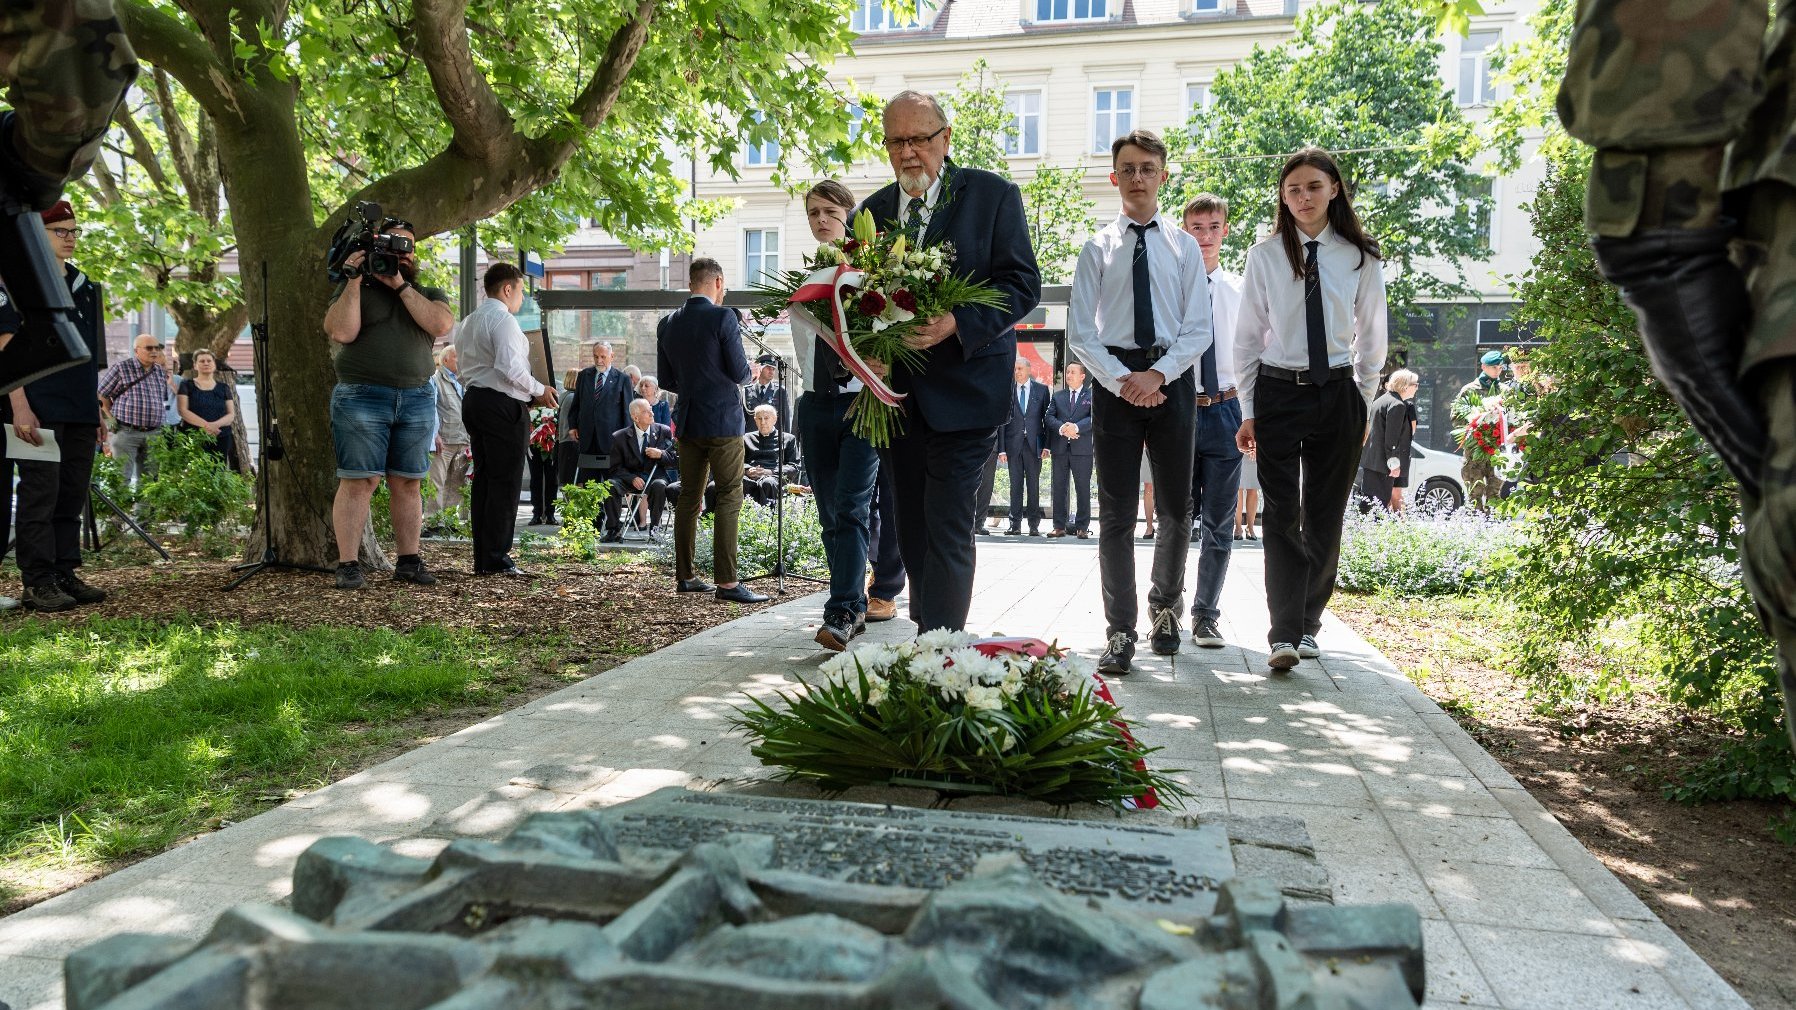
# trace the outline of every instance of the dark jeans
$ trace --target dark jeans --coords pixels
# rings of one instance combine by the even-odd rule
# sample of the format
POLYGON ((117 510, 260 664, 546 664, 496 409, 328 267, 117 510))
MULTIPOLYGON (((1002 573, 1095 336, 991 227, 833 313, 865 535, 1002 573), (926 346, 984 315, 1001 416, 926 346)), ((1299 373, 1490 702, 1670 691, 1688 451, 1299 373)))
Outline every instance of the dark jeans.
POLYGON ((1074 455, 1068 452, 1056 451, 1051 458, 1052 527, 1073 533, 1089 530, 1091 501, 1090 488, 1094 457, 1089 454, 1074 455), (1076 501, 1069 501, 1069 490, 1076 496, 1076 501))
POLYGON ((16 558, 25 587, 42 587, 64 576, 72 576, 81 564, 80 536, 82 512, 89 502, 91 477, 97 444, 97 423, 41 422, 40 428, 56 431, 61 462, 16 460, 20 478, 15 508, 16 558))
POLYGON ((699 517, 704 505, 708 482, 715 480, 717 489, 714 503, 713 574, 719 586, 737 582, 738 534, 743 495, 744 440, 738 436, 713 438, 678 439, 676 443, 681 487, 676 506, 675 523, 675 559, 677 580, 686 581, 696 578, 695 549, 699 517))
POLYGON ((889 465, 881 460, 878 467, 874 499, 870 514, 870 543, 869 560, 873 566, 873 579, 868 591, 868 597, 893 601, 906 585, 906 574, 899 546, 896 515, 896 496, 889 465))
POLYGON ((1205 407, 1196 407, 1196 443, 1193 469, 1192 498, 1199 527, 1198 569, 1191 613, 1195 620, 1220 618, 1218 603, 1231 558, 1242 455, 1235 442, 1241 419, 1239 399, 1231 399, 1205 407))
POLYGON ((1261 375, 1255 391, 1257 458, 1264 505, 1262 534, 1268 604, 1271 620, 1268 643, 1296 643, 1302 635, 1315 635, 1334 586, 1347 501, 1357 471, 1367 420, 1367 405, 1354 381, 1337 379, 1319 387, 1261 375))
POLYGON ((1032 533, 1038 531, 1042 513, 1040 505, 1039 482, 1041 460, 1039 450, 1030 452, 1024 444, 1019 452, 1008 452, 1007 463, 1010 485, 1009 512, 1009 524, 1011 529, 1019 529, 1025 518, 1032 533))
POLYGON ((977 557, 973 531, 983 511, 978 500, 982 467, 994 454, 996 428, 944 432, 931 429, 919 410, 906 419, 906 430, 884 451, 895 485, 899 541, 905 569, 911 580, 910 613, 920 632, 938 629, 963 630, 969 611, 977 557))
POLYGON ((513 542, 529 433, 527 404, 498 391, 472 385, 466 389, 462 404, 462 418, 469 437, 473 470, 469 492, 472 536, 473 569, 477 574, 501 571, 513 565, 510 552, 513 542))
POLYGON ((824 611, 826 619, 863 614, 867 608, 866 577, 870 531, 870 502, 879 469, 877 453, 868 441, 851 433, 851 422, 844 416, 857 394, 805 393, 799 398, 796 408, 796 432, 806 447, 806 459, 821 526, 823 544, 830 574, 830 592, 824 611))
POLYGON ((539 521, 549 521, 555 519, 555 504, 558 490, 557 479, 557 465, 555 460, 544 457, 534 450, 527 449, 528 480, 533 517, 539 521))
MULTIPOLYGON (((1194 445, 1195 382, 1189 371, 1163 388, 1166 401, 1152 408, 1135 407, 1100 385, 1094 390, 1092 431, 1098 474, 1100 579, 1108 634, 1135 630, 1138 612, 1134 539, 1142 451, 1145 444, 1153 483, 1162 489, 1190 487, 1194 445)), ((1180 609, 1190 533, 1189 500, 1183 493, 1156 496, 1157 527, 1148 598, 1151 610, 1180 609)))

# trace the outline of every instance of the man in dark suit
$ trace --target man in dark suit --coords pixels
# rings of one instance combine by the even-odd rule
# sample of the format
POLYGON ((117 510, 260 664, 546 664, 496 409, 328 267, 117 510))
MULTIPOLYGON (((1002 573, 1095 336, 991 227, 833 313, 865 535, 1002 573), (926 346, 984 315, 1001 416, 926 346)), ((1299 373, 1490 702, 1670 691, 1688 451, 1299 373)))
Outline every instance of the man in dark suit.
POLYGON ((1094 442, 1092 438, 1091 393, 1086 387, 1084 365, 1070 361, 1063 370, 1065 388, 1054 393, 1045 420, 1052 460, 1051 485, 1053 525, 1048 537, 1059 537, 1071 534, 1083 539, 1090 539, 1090 485, 1094 455, 1094 442), (1068 501, 1069 490, 1076 494, 1076 508, 1068 501))
POLYGON ((954 166, 947 158, 952 131, 938 102, 930 95, 906 90, 889 101, 883 113, 884 143, 897 180, 865 201, 881 230, 904 229, 926 246, 950 241, 955 249, 954 272, 989 285, 1006 299, 1002 308, 967 307, 926 322, 909 336, 910 345, 923 352, 922 364, 915 370, 894 366, 891 377, 894 390, 908 395, 903 430, 885 451, 893 469, 901 552, 911 579, 911 616, 920 630, 964 628, 970 604, 975 564, 974 530, 977 523, 979 475, 1008 411, 1005 366, 1016 358, 1014 324, 1040 301, 1040 280, 1018 187, 991 172, 954 166))
POLYGON ((652 406, 645 398, 630 403, 631 426, 614 433, 611 446, 613 493, 604 503, 607 527, 604 542, 619 542, 622 538, 622 503, 629 494, 646 494, 650 526, 660 526, 667 495, 679 493, 678 459, 671 428, 653 421, 652 406))
POLYGON ((1368 512, 1375 505, 1395 512, 1401 507, 1401 493, 1398 489, 1407 485, 1415 423, 1411 401, 1419 384, 1418 374, 1408 369, 1398 369, 1386 379, 1386 391, 1372 405, 1369 418, 1369 432, 1362 452, 1359 491, 1362 512, 1368 512))
MULTIPOLYGON (((604 456, 609 453, 613 433, 630 426, 629 403, 639 397, 627 373, 613 366, 613 349, 608 342, 597 342, 592 347, 593 365, 582 370, 576 378, 568 414, 572 425, 570 436, 577 442, 579 454, 604 456)), ((581 469, 575 479, 580 483, 603 477, 604 473, 589 469, 581 469)))
POLYGON ((736 312, 722 305, 725 287, 722 268, 714 259, 703 257, 693 260, 689 272, 691 296, 686 304, 661 320, 657 332, 658 373, 665 389, 678 395, 674 414, 681 485, 675 515, 675 554, 678 592, 713 592, 718 600, 746 603, 765 602, 769 597, 752 591, 737 580, 737 534, 743 497, 744 429, 739 388, 750 375, 736 312), (707 483, 714 478, 717 488, 714 510, 714 586, 697 578, 694 557, 697 529, 707 483))
POLYGON ((1009 524, 1008 535, 1020 535, 1022 520, 1027 519, 1030 536, 1039 535, 1039 524, 1042 516, 1039 499, 1040 463, 1048 457, 1044 436, 1044 422, 1051 393, 1046 385, 1031 378, 1029 361, 1019 357, 1014 365, 1011 391, 1014 407, 1010 422, 1003 430, 1003 443, 1010 481, 1009 524))

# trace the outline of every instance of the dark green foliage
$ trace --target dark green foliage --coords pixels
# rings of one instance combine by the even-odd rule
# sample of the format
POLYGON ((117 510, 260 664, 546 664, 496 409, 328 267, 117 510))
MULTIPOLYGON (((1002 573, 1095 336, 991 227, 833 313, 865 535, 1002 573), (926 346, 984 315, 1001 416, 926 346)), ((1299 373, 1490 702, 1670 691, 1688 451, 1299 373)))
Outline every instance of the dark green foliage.
POLYGON ((598 540, 601 534, 603 504, 612 494, 612 484, 608 479, 577 484, 570 483, 561 489, 558 514, 562 524, 557 535, 562 545, 579 560, 592 561, 598 554, 598 540))
POLYGON ((188 536, 198 539, 220 531, 224 527, 248 523, 253 509, 256 491, 251 480, 227 466, 225 458, 213 451, 216 441, 201 431, 172 431, 149 443, 150 470, 153 476, 141 482, 137 498, 155 519, 183 523, 188 536))

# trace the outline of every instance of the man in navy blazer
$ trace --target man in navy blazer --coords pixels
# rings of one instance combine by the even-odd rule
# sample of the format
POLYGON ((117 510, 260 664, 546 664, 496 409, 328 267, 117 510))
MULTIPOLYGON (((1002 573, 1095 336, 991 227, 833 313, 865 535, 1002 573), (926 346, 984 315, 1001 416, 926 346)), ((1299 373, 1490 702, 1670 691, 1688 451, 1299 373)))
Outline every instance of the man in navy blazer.
POLYGON ((908 395, 902 432, 885 452, 894 474, 900 549, 911 578, 910 615, 920 630, 964 628, 970 604, 975 564, 974 534, 981 469, 1008 414, 1008 374, 1016 355, 1014 324, 1039 303, 1040 280, 1018 187, 993 173, 959 167, 946 159, 952 132, 940 104, 928 94, 908 90, 892 98, 883 112, 884 141, 897 181, 873 194, 861 207, 872 212, 880 230, 906 229, 925 246, 948 242, 955 248, 954 272, 989 284, 1006 299, 1002 308, 968 307, 926 322, 910 336, 911 345, 925 352, 920 369, 892 368, 892 388, 908 395))
MULTIPOLYGON (((613 349, 608 342, 601 341, 592 346, 593 365, 585 368, 577 375, 567 413, 571 425, 570 436, 577 442, 580 455, 609 455, 614 432, 630 426, 629 403, 641 395, 633 388, 629 375, 620 368, 613 367, 613 349)), ((581 470, 575 478, 581 484, 602 477, 604 473, 594 470, 581 470)))
POLYGON ((663 388, 678 395, 673 416, 681 487, 675 510, 675 554, 678 592, 713 592, 718 600, 750 603, 768 600, 737 581, 737 539, 739 515, 743 500, 744 428, 740 391, 750 374, 735 311, 722 305, 725 287, 722 268, 715 259, 700 257, 690 264, 690 299, 658 323, 657 368, 663 388), (708 481, 716 482, 714 513, 714 586, 697 578, 694 557, 698 522, 708 481))
POLYGON ((1012 412, 1010 421, 1002 430, 1002 446, 1007 460, 1010 485, 1009 520, 1008 535, 1020 535, 1022 521, 1027 518, 1030 535, 1038 535, 1041 516, 1039 486, 1040 464, 1048 455, 1044 435, 1044 422, 1050 398, 1048 386, 1031 378, 1029 361, 1019 356, 1014 366, 1011 390, 1012 412))
POLYGON ((1073 536, 1090 539, 1090 485, 1094 456, 1094 442, 1092 438, 1091 391, 1087 386, 1084 365, 1072 360, 1062 370, 1066 387, 1054 393, 1045 420, 1052 457, 1051 486, 1053 527, 1048 537, 1073 536), (1074 490, 1077 498, 1075 509, 1068 499, 1068 490, 1074 490))

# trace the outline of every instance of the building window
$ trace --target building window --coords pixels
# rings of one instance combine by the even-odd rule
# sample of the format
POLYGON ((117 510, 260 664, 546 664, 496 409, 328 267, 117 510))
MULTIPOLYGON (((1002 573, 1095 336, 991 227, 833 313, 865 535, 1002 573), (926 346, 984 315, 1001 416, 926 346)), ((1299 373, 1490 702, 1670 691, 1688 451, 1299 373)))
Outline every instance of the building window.
POLYGON ((1299 4, 1300 0, 1285 0, 1284 9, 1284 13, 1289 16, 1295 16, 1299 11, 1299 4))
POLYGON ((1041 142, 1042 128, 1042 93, 1038 91, 1016 91, 1005 94, 1005 108, 1008 118, 1004 143, 1006 155, 1027 156, 1039 156, 1042 152, 1041 142))
POLYGON ((860 33, 871 33, 908 30, 920 28, 927 18, 932 4, 926 1, 917 3, 915 15, 903 17, 888 9, 883 0, 855 0, 851 21, 851 29, 860 33))
POLYGON ((1093 94, 1093 113, 1092 154, 1108 154, 1112 143, 1116 138, 1125 135, 1133 130, 1133 89, 1128 87, 1096 89, 1093 94))
POLYGON ((1472 215, 1477 231, 1480 248, 1487 253, 1496 249, 1497 239, 1495 204, 1495 180, 1487 177, 1476 177, 1468 180, 1468 193, 1464 203, 1465 210, 1472 215))
POLYGON ((1185 87, 1185 98, 1187 114, 1187 120, 1200 114, 1208 113, 1214 104, 1209 84, 1210 83, 1187 83, 1185 87))
POLYGON ((779 280, 780 264, 780 235, 778 229, 750 229, 744 231, 744 273, 747 283, 775 283, 779 280))
POLYGON ((849 110, 848 140, 852 143, 859 140, 865 127, 866 110, 858 103, 850 103, 849 110))
POLYGON ((1108 17, 1107 0, 1035 0, 1035 22, 1046 22, 1088 20, 1100 20, 1108 17))
POLYGON ((1488 104, 1495 100, 1495 90, 1490 78, 1490 52, 1501 42, 1501 33, 1497 31, 1476 31, 1468 34, 1463 40, 1460 53, 1457 100, 1462 107, 1488 104))
MULTIPOLYGON (((745 152, 745 162, 748 167, 764 167, 776 165, 779 161, 780 147, 778 139, 770 139, 757 144, 751 138, 748 142, 745 152)), ((763 114, 756 112, 753 117, 756 123, 763 121, 763 114)))
POLYGON ((1233 0, 1193 0, 1192 10, 1195 15, 1217 15, 1224 12, 1226 3, 1228 7, 1233 7, 1233 0))

